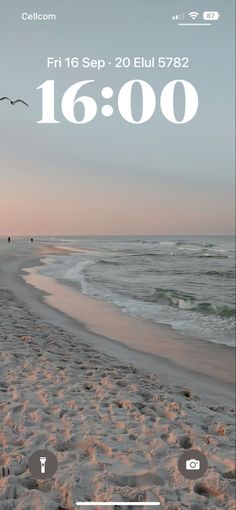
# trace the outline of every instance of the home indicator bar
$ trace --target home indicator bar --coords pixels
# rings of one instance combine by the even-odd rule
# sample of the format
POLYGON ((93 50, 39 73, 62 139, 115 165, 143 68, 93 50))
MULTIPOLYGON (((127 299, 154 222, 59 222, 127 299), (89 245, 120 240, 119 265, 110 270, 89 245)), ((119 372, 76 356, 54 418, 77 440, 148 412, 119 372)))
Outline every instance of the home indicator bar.
POLYGON ((79 506, 160 506, 160 502, 156 502, 150 501, 143 502, 139 501, 135 502, 125 502, 115 501, 105 502, 99 501, 95 502, 95 501, 90 502, 86 501, 87 502, 82 501, 80 502, 76 502, 76 505, 79 506))

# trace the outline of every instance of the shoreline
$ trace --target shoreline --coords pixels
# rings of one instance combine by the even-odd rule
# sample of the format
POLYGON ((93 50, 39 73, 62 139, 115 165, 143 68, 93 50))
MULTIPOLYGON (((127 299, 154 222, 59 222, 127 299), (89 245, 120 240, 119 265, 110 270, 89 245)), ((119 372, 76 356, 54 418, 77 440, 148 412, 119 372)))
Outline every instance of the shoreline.
POLYGON ((27 284, 42 292, 42 301, 54 309, 75 320, 81 328, 94 334, 105 337, 110 341, 147 355, 153 355, 175 365, 179 368, 189 370, 201 376, 210 376, 216 380, 216 372, 220 381, 227 384, 233 384, 234 378, 234 365, 232 361, 232 347, 226 345, 210 342, 203 339, 184 336, 180 334, 169 325, 159 324, 125 314, 116 306, 81 293, 75 285, 39 274, 35 270, 38 266, 30 268, 23 268, 24 273, 23 278, 27 284), (211 366, 208 362, 211 357, 211 366))
MULTIPOLYGON (((167 325, 153 324, 148 321, 128 316, 113 305, 98 300, 82 294, 72 285, 48 278, 39 276, 39 287, 25 282, 27 271, 42 264, 41 259, 51 254, 63 254, 68 255, 69 250, 49 245, 35 245, 33 251, 33 257, 24 257, 19 265, 11 264, 11 274, 14 293, 18 289, 18 295, 25 298, 25 302, 37 313, 54 325, 59 324, 70 333, 79 335, 82 341, 103 353, 108 353, 115 356, 123 362, 127 360, 131 363, 135 363, 138 367, 159 374, 166 383, 178 386, 189 386, 195 392, 213 402, 219 401, 233 405, 234 401, 234 384, 235 362, 232 353, 235 348, 224 345, 210 342, 204 340, 184 337, 167 325), (152 349, 145 348, 143 344, 143 338, 148 336, 152 349), (45 278, 50 281, 50 286, 44 285, 40 290, 40 282, 45 278), (60 297, 50 292, 56 288, 60 290, 60 297), (65 291, 68 303, 65 311, 65 291), (119 331, 118 335, 113 332, 114 326, 119 331), (71 304, 76 305, 74 311, 70 309, 71 304), (101 315, 101 319, 98 325, 97 315, 101 315), (207 362, 211 358, 212 366, 207 362), (96 316, 95 320, 90 319, 96 316)), ((33 270, 33 280, 35 275, 33 270)))
POLYGON ((43 303, 43 292, 25 283, 20 275, 22 264, 28 266, 49 249, 38 250, 29 246, 12 249, 8 247, 1 250, 0 261, 1 280, 0 287, 0 393, 1 397, 0 414, 1 426, 0 441, 0 505, 3 510, 20 508, 50 510, 73 510, 76 501, 160 501, 163 510, 179 510, 184 507, 206 509, 211 505, 228 510, 233 509, 234 494, 233 487, 234 469, 233 452, 234 416, 231 404, 231 386, 205 376, 198 382, 198 374, 180 368, 164 358, 143 353, 83 329, 81 324, 43 303), (48 449, 57 456, 60 467, 52 479, 43 481, 35 480, 28 471, 28 458, 37 449, 48 449), (190 448, 200 449, 207 456, 209 468, 203 478, 195 482, 185 479, 178 470, 178 460, 181 454, 190 448))

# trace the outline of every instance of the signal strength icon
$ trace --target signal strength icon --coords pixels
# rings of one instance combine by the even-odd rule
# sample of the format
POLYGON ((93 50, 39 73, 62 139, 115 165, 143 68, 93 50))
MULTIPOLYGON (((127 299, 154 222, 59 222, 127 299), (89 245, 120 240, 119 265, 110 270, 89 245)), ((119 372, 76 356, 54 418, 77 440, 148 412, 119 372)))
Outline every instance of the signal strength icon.
POLYGON ((176 20, 181 21, 179 20, 184 20, 185 14, 184 16, 184 12, 177 14, 172 16, 172 20, 176 20))
POLYGON ((191 19, 195 20, 199 15, 199 13, 197 12, 191 12, 187 14, 191 17, 191 19))

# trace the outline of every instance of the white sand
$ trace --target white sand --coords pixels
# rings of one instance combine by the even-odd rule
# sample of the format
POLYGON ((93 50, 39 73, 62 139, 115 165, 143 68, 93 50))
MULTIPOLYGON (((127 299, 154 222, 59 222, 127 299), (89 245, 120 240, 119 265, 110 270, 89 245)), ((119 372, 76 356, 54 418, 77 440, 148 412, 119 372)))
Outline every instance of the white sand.
MULTIPOLYGON (((162 509, 179 510, 186 507, 192 510, 209 509, 234 510, 233 471, 233 410, 222 402, 210 403, 190 390, 176 387, 176 380, 172 384, 164 382, 154 373, 137 368, 134 364, 122 362, 115 357, 98 351, 80 341, 80 327, 77 335, 43 320, 25 301, 24 285, 4 269, 10 257, 9 248, 4 248, 0 257, 0 323, 0 423, 0 510, 74 509, 76 500, 130 501, 143 500, 149 501, 160 500, 162 509), (188 481, 181 476, 177 467, 177 460, 182 452, 191 447, 201 449, 207 456, 210 468, 204 478, 196 482, 188 481), (58 456, 59 468, 55 476, 48 481, 35 480, 28 471, 28 458, 35 450, 48 448, 58 456)), ((20 257, 14 263, 16 267, 23 263, 20 257)), ((12 259, 16 256, 11 247, 12 259)), ((29 286, 25 293, 33 291, 29 286)))

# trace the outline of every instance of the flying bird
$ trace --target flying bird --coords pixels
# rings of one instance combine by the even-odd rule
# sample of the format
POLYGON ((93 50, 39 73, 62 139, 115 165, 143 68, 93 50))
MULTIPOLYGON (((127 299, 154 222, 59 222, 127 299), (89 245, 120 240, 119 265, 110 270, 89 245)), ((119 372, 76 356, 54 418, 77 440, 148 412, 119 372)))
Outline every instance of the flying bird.
POLYGON ((13 101, 10 98, 6 97, 2 97, 1 99, 0 97, 0 101, 5 100, 5 99, 9 101, 12 106, 13 106, 17 103, 19 103, 19 102, 24 104, 25 106, 29 106, 26 102, 20 99, 17 99, 13 101))

